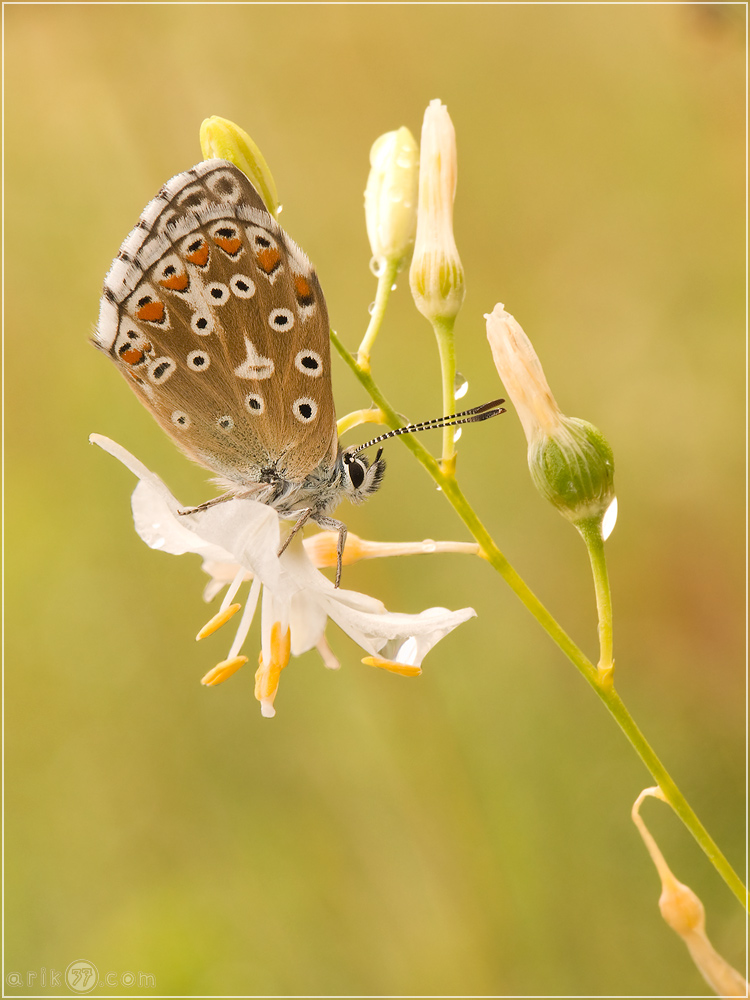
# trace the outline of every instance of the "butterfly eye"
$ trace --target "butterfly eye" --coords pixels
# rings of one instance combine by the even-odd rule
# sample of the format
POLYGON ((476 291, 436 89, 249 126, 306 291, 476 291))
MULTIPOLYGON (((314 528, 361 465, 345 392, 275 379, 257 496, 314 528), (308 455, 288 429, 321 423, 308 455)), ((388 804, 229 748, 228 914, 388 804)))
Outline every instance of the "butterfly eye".
POLYGON ((286 331, 293 329, 294 324, 294 315, 289 309, 283 308, 279 308, 271 311, 268 320, 270 327, 275 330, 286 331))
POLYGON ((295 358, 295 365, 302 374, 312 377, 318 377, 322 372, 322 360, 318 352, 306 349, 299 352, 295 358))
POLYGON ((315 417, 317 413, 317 405, 314 400, 308 397, 301 397, 292 403, 292 410, 296 419, 303 423, 310 423, 315 417))
POLYGON ((245 404, 250 414, 259 415, 265 410, 265 403, 263 397, 258 394, 252 393, 245 396, 245 404))
POLYGON ((359 489, 364 481, 366 469, 367 468, 360 459, 355 458, 346 465, 351 483, 355 489, 359 489))
POLYGON ((205 371, 210 365, 210 357, 205 352, 198 350, 189 353, 186 360, 188 367, 195 371, 205 371))

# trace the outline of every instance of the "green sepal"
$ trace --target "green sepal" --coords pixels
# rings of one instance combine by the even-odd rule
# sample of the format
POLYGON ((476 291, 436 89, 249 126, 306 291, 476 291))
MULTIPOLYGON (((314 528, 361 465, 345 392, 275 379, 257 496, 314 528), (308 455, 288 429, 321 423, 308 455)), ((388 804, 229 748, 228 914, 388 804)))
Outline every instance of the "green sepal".
POLYGON ((567 519, 576 524, 594 519, 600 522, 614 498, 614 459, 611 447, 598 429, 587 421, 577 418, 563 417, 553 435, 542 435, 529 447, 528 462, 532 479, 538 491, 558 509, 567 519))

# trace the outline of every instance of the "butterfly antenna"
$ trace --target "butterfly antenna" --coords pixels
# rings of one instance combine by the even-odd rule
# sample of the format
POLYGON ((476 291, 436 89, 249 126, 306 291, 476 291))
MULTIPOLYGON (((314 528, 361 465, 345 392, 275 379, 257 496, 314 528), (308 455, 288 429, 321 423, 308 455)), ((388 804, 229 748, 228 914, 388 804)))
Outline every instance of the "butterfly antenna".
POLYGON ((385 433, 358 447, 351 455, 355 456, 375 445, 397 436, 462 424, 478 422, 491 418, 506 412, 502 404, 506 401, 503 399, 496 399, 471 409, 447 416, 442 416, 431 420, 414 423, 385 433))

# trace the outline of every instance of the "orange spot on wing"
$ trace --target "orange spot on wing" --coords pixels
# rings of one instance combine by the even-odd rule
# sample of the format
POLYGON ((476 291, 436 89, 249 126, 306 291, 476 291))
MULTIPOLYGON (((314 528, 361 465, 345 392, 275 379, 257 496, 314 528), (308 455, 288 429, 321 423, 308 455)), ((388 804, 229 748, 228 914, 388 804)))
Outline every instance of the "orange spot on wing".
POLYGON ((189 279, 187 274, 183 272, 184 273, 171 275, 167 278, 160 280, 159 283, 162 287, 172 291, 183 292, 189 287, 189 279))
POLYGON ((242 242, 240 238, 236 237, 228 237, 217 235, 214 238, 214 243, 231 256, 235 256, 239 252, 242 247, 242 242))
POLYGON ((132 366, 136 365, 142 362, 145 356, 144 351, 134 347, 131 347, 120 353, 120 356, 125 363, 132 366))
POLYGON ((135 314, 137 318, 143 321, 160 323, 164 321, 165 315, 165 307, 163 303, 157 300, 148 301, 138 309, 135 314))
POLYGON ((278 249, 271 247, 256 250, 256 259, 261 270, 268 275, 272 274, 274 270, 278 267, 281 259, 281 255, 278 249))
POLYGON ((204 267, 208 261, 209 257, 209 249, 207 241, 201 240, 199 245, 194 249, 190 250, 185 256, 185 259, 189 262, 201 267, 204 267))
POLYGON ((300 305, 309 305, 314 302, 314 298, 311 286, 307 280, 302 275, 294 275, 294 287, 297 300, 300 305))

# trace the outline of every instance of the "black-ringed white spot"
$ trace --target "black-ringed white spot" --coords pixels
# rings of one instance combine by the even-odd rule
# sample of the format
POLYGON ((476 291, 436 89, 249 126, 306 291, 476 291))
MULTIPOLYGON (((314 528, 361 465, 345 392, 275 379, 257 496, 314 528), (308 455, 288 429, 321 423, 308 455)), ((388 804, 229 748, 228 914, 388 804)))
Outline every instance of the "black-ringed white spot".
POLYGON ((314 420, 317 414, 317 404, 311 397, 300 397, 292 403, 292 412, 296 419, 302 423, 309 423, 314 420))
POLYGON ((239 200, 241 196, 241 190, 237 180, 229 170, 221 170, 214 173, 209 173, 205 178, 205 182, 210 191, 215 195, 223 202, 235 202, 239 200))
POLYGON ((210 357, 205 351, 197 350, 189 353, 186 359, 188 367, 197 372, 201 372, 207 370, 210 365, 210 357))
POLYGON ((292 329, 294 325, 294 315, 291 310, 284 308, 278 308, 271 311, 268 318, 268 322, 271 328, 275 330, 284 332, 292 329))
POLYGON ((192 422, 189 416, 184 411, 176 410, 171 415, 171 422, 177 427, 181 429, 185 429, 189 428, 192 422))
POLYGON ((303 374, 313 378, 319 377, 323 370, 323 365, 321 356, 315 351, 308 349, 299 351, 295 358, 295 367, 303 374))
POLYGON ((191 330, 196 334, 200 336, 207 336, 213 332, 213 319, 210 314, 195 312, 191 318, 191 330))
POLYGON ((168 380, 175 370, 176 365, 173 359, 169 357, 159 357, 152 361, 149 366, 148 373, 148 379, 154 384, 160 384, 168 380))
POLYGON ((234 421, 232 417, 228 415, 225 415, 218 418, 217 423, 218 427, 223 431, 229 433, 234 427, 234 421))
POLYGON ((209 301, 214 305, 224 305, 229 298, 229 290, 226 284, 216 282, 206 285, 206 295, 209 301))
POLYGON ((265 407, 265 403, 264 399, 260 394, 254 393, 246 394, 245 401, 245 405, 247 409, 251 414, 258 415, 263 414, 265 407))
POLYGON ((235 296, 248 299, 254 296, 256 289, 254 282, 247 276, 243 274, 236 274, 230 279, 229 287, 235 296))

